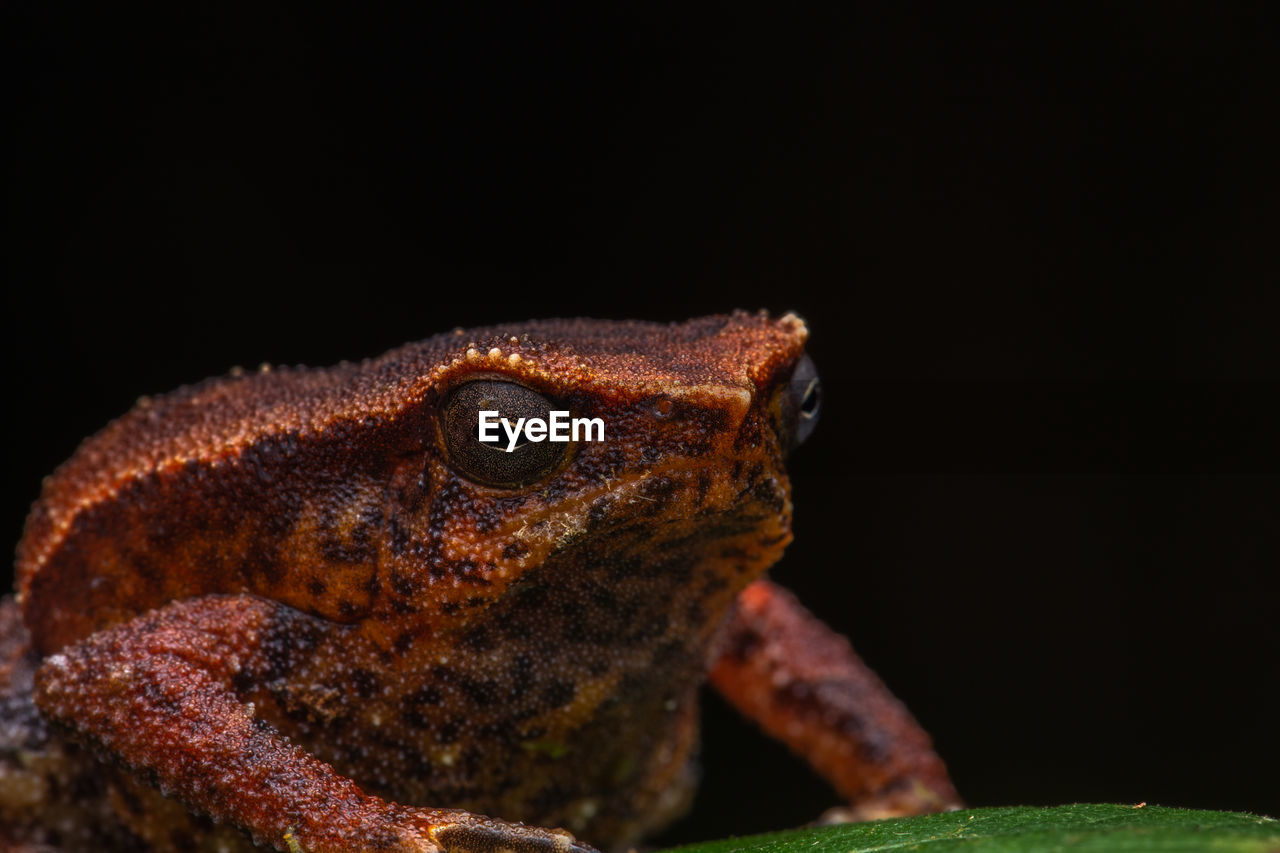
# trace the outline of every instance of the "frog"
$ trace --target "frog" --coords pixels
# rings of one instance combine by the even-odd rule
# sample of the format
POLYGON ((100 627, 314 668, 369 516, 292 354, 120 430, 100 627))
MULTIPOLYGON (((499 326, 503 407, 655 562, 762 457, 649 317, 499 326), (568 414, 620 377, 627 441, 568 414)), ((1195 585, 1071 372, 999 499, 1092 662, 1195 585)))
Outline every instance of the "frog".
POLYGON ((927 733, 841 637, 766 576, 792 538, 792 498, 785 463, 818 422, 821 388, 800 316, 738 311, 673 323, 589 319, 543 320, 452 330, 363 361, 326 368, 282 367, 241 370, 147 399, 91 437, 44 482, 16 549, 16 593, 0 605, 0 839, 21 850, 128 850, 429 851, 433 853, 586 853, 630 849, 687 810, 696 781, 700 691, 707 685, 830 782, 853 820, 954 809, 962 803, 927 733), (486 441, 476 427, 483 411, 512 423, 566 412, 604 426, 575 440, 486 441))

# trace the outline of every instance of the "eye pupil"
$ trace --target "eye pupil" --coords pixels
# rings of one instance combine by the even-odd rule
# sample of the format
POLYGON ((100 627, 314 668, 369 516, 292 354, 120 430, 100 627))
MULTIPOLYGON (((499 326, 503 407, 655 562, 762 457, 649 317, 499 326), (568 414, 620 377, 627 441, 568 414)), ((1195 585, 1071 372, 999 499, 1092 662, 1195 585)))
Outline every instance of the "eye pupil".
POLYGON ((816 415, 820 401, 820 386, 816 376, 810 382, 805 392, 799 408, 801 415, 806 418, 810 418, 816 415))
POLYGON ((516 383, 497 380, 477 380, 458 387, 447 398, 441 410, 441 431, 451 464, 461 475, 484 485, 512 488, 539 481, 557 468, 566 450, 566 443, 546 440, 534 443, 522 431, 513 448, 505 428, 491 429, 487 441, 480 438, 479 411, 497 411, 499 419, 506 419, 513 429, 520 419, 547 419, 552 408, 551 402, 539 393, 516 383))
POLYGON ((794 448, 806 440, 815 427, 821 406, 822 392, 821 383, 814 365, 808 355, 803 355, 792 372, 788 390, 790 446, 794 448))

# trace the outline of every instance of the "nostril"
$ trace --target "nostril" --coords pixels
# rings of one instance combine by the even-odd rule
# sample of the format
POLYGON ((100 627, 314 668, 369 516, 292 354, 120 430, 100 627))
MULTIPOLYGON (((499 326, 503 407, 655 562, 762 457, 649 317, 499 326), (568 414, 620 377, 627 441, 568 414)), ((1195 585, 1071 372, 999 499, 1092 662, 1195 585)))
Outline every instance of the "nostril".
POLYGON ((813 360, 806 354, 798 362, 792 374, 787 394, 792 424, 791 448, 796 447, 806 440, 816 425, 821 405, 821 384, 813 360))

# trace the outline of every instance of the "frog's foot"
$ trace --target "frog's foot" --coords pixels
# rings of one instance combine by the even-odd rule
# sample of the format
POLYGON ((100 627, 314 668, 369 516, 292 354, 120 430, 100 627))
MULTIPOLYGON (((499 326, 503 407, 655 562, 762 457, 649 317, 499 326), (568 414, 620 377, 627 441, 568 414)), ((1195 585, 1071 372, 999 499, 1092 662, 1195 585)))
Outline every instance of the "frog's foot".
POLYGON ((459 810, 430 810, 429 836, 443 853, 548 853, 597 853, 595 848, 577 841, 573 835, 562 829, 549 829, 517 823, 510 823, 459 810))
POLYGON ((906 817, 942 811, 954 811, 965 807, 959 802, 942 803, 931 797, 921 798, 912 797, 902 798, 887 797, 828 809, 819 816, 811 825, 822 826, 871 821, 899 817, 906 817))

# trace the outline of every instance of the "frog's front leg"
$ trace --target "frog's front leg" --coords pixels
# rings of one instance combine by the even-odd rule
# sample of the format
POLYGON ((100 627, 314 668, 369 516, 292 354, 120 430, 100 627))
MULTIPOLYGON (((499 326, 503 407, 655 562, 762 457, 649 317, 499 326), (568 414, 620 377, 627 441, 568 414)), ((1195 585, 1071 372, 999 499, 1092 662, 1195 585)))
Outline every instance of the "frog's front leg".
POLYGON ((711 684, 740 711, 801 756, 848 801, 854 820, 942 811, 963 806, 941 760, 933 750, 929 736, 852 649, 847 640, 814 617, 791 594, 768 581, 755 581, 739 595, 719 654, 710 671, 711 684))
POLYGON ((502 822, 462 811, 402 806, 370 795, 256 717, 253 706, 237 697, 235 685, 252 681, 294 653, 272 628, 273 619, 312 620, 299 612, 252 596, 207 596, 173 603, 88 638, 46 659, 37 676, 37 703, 44 712, 134 769, 154 779, 161 789, 198 811, 243 828, 259 842, 283 851, 437 851, 466 853, 507 849, 529 853, 585 853, 592 849, 576 843, 568 833, 502 822))

